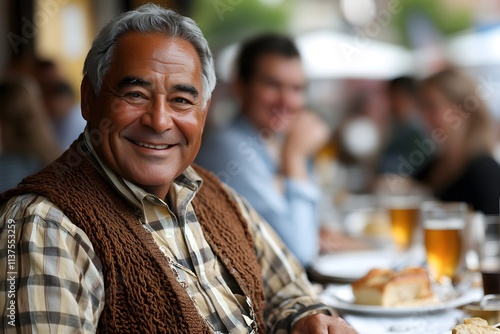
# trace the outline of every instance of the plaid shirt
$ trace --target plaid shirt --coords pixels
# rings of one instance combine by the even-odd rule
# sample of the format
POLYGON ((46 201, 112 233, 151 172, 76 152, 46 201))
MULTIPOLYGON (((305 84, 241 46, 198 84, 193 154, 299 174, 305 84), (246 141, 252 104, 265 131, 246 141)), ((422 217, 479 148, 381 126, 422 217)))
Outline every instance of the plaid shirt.
MULTIPOLYGON (((8 268, 0 271, 0 314, 0 329, 7 333, 16 332, 26 333, 37 332, 63 333, 74 332, 88 333, 95 332, 105 299, 105 289, 100 262, 93 251, 93 247, 85 233, 74 225, 59 209, 46 198, 33 195, 24 195, 12 199, 0 208, 0 244, 4 245, 0 251, 0 268, 8 268), (11 305, 17 307, 14 312, 11 305)), ((115 189, 142 213, 143 227, 151 233, 159 248, 167 258, 171 269, 193 300, 199 312, 215 332, 250 333, 253 322, 250 299, 244 296, 235 281, 212 251, 204 236, 191 203, 202 183, 201 177, 190 167, 174 181, 165 201, 145 191, 115 174, 100 161, 89 143, 86 132, 86 140, 94 165, 115 189)), ((302 268, 285 247, 273 231, 244 200, 233 191, 229 189, 247 221, 255 243, 256 254, 261 265, 266 299, 265 317, 267 332, 286 333, 294 321, 306 315, 319 312, 331 314, 331 309, 320 303, 314 294, 302 268)))

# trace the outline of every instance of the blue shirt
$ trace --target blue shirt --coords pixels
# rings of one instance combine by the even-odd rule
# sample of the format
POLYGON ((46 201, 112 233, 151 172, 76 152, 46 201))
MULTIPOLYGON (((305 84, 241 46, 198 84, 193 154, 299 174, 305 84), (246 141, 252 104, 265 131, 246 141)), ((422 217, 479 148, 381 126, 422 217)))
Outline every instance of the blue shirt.
POLYGON ((263 139, 266 135, 265 131, 259 131, 249 123, 245 116, 239 116, 227 127, 213 131, 205 137, 196 162, 200 165, 214 172, 219 178, 245 197, 256 210, 276 231, 295 256, 305 265, 309 264, 318 251, 318 233, 319 227, 317 211, 317 203, 319 199, 319 190, 314 183, 286 178, 284 191, 278 189, 276 181, 277 167, 270 155, 263 139))

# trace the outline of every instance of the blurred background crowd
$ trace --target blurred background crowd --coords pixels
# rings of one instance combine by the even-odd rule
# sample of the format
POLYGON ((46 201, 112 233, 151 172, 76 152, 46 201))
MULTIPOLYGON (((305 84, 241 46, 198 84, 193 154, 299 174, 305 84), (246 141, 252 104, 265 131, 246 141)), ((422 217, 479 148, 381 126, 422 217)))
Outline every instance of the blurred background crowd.
MULTIPOLYGON (((235 62, 243 41, 265 33, 287 35, 295 42, 306 78, 303 107, 315 114, 328 129, 320 145, 311 154, 315 178, 321 189, 320 220, 330 220, 352 194, 433 194, 443 200, 468 202, 474 209, 490 214, 498 214, 500 187, 498 120, 500 113, 500 2, 492 0, 171 0, 154 1, 195 19, 208 39, 215 57, 218 84, 213 96, 206 130, 208 134, 231 123, 241 108, 239 96, 235 92, 235 62)), ((13 187, 24 177, 51 163, 86 127, 79 108, 79 87, 83 62, 95 34, 112 16, 146 2, 137 0, 2 0, 0 4, 0 62, 0 191, 13 187)))

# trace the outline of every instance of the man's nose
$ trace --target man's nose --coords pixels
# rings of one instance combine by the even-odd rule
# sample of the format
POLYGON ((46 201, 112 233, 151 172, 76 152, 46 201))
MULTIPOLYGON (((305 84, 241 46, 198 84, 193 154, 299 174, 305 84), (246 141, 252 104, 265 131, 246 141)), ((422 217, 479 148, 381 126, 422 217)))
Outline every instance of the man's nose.
POLYGON ((170 107, 168 103, 165 98, 158 97, 154 99, 148 110, 143 115, 141 120, 143 125, 145 125, 153 129, 156 133, 161 133, 171 129, 174 125, 172 114, 174 112, 170 107))

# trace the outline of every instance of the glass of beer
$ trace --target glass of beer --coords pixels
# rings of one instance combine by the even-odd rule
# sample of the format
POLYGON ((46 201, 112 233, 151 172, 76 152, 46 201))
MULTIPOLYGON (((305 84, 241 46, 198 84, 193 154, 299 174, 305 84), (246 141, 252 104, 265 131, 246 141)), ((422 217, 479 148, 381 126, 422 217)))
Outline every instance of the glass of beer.
POLYGON ((394 197, 386 198, 386 204, 391 223, 391 234, 393 240, 399 249, 404 250, 408 249, 412 244, 416 229, 418 225, 420 213, 419 210, 421 197, 416 196, 396 196, 394 197))
POLYGON ((480 262, 479 266, 482 276, 484 293, 485 295, 492 294, 500 294, 500 217, 495 215, 489 215, 484 217, 481 232, 483 232, 479 249, 480 262))
POLYGON ((463 232, 466 226, 467 216, 467 204, 460 202, 424 202, 421 207, 422 223, 424 231, 424 241, 426 253, 426 260, 431 274, 437 281, 441 281, 445 277, 452 279, 456 276, 462 258, 463 250, 463 232))

